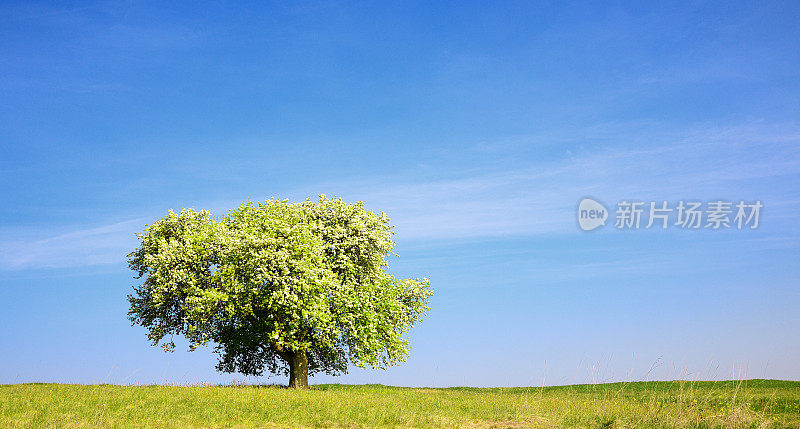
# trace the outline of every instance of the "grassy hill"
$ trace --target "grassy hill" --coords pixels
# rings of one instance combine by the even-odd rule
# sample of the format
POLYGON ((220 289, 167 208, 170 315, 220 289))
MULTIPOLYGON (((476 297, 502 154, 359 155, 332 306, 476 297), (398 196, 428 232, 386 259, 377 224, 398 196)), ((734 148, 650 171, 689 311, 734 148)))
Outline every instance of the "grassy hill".
POLYGON ((800 382, 767 380, 712 382, 642 382, 550 387, 500 388, 404 388, 375 385, 316 385, 305 391, 294 391, 275 386, 141 386, 34 384, 0 385, 0 427, 344 427, 800 427, 800 382))

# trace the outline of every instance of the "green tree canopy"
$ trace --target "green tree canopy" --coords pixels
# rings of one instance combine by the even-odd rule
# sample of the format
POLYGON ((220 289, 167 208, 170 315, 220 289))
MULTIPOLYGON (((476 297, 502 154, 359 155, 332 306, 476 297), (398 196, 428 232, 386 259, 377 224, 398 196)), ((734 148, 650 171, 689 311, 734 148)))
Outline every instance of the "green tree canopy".
POLYGON ((404 335, 424 314, 433 291, 428 279, 398 279, 388 273, 388 257, 393 254, 392 228, 386 215, 366 210, 363 203, 348 204, 338 198, 329 199, 322 194, 316 203, 309 200, 296 203, 273 199, 257 203, 247 202, 216 220, 208 210, 183 209, 179 214, 172 211, 137 235, 141 245, 128 255, 130 267, 143 281, 128 298, 130 303, 129 320, 146 328, 151 342, 169 351, 174 350, 173 336, 180 335, 188 339, 190 350, 212 342, 219 356, 218 371, 262 375, 265 369, 272 373, 290 375, 289 387, 306 387, 308 373, 323 372, 334 375, 346 373, 349 363, 359 367, 383 368, 405 360, 409 352, 409 341, 404 335))

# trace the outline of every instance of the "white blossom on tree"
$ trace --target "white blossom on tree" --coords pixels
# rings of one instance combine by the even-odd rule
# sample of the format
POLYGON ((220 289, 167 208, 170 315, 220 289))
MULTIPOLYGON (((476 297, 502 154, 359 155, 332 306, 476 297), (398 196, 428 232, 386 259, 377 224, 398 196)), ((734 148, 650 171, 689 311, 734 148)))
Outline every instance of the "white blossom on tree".
POLYGON ((174 350, 173 335, 183 335, 189 342, 190 351, 212 342, 220 358, 217 370, 259 376, 265 371, 288 374, 290 387, 306 387, 308 373, 323 372, 336 375, 346 372, 349 363, 362 367, 384 368, 406 359, 410 348, 406 334, 428 309, 427 304, 433 292, 428 279, 398 279, 387 272, 389 255, 393 255, 392 227, 387 216, 366 210, 363 203, 348 204, 338 198, 330 199, 322 195, 317 202, 289 203, 285 200, 271 200, 256 204, 248 202, 215 220, 208 210, 183 209, 179 214, 172 211, 137 235, 141 241, 139 247, 129 254, 129 265, 143 281, 130 296, 130 321, 146 328, 153 345, 161 345, 167 350, 174 350))

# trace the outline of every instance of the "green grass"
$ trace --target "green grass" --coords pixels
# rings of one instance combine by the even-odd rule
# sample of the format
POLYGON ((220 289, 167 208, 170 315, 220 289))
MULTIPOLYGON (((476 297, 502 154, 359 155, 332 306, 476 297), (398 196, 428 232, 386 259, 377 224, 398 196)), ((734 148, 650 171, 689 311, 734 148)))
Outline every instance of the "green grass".
POLYGON ((0 385, 0 427, 344 427, 800 427, 800 382, 764 380, 713 382, 645 382, 522 388, 402 388, 377 385, 316 385, 306 391, 294 391, 275 386, 141 386, 34 384, 0 385))

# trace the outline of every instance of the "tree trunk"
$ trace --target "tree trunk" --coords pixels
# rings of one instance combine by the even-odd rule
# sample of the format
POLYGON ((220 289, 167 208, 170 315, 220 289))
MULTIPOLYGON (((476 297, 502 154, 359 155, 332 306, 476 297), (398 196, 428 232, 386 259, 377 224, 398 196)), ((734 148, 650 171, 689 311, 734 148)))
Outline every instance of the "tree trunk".
POLYGON ((290 370, 289 388, 298 389, 303 389, 308 388, 308 366, 306 352, 304 351, 299 351, 295 352, 287 352, 286 355, 289 364, 290 370))

